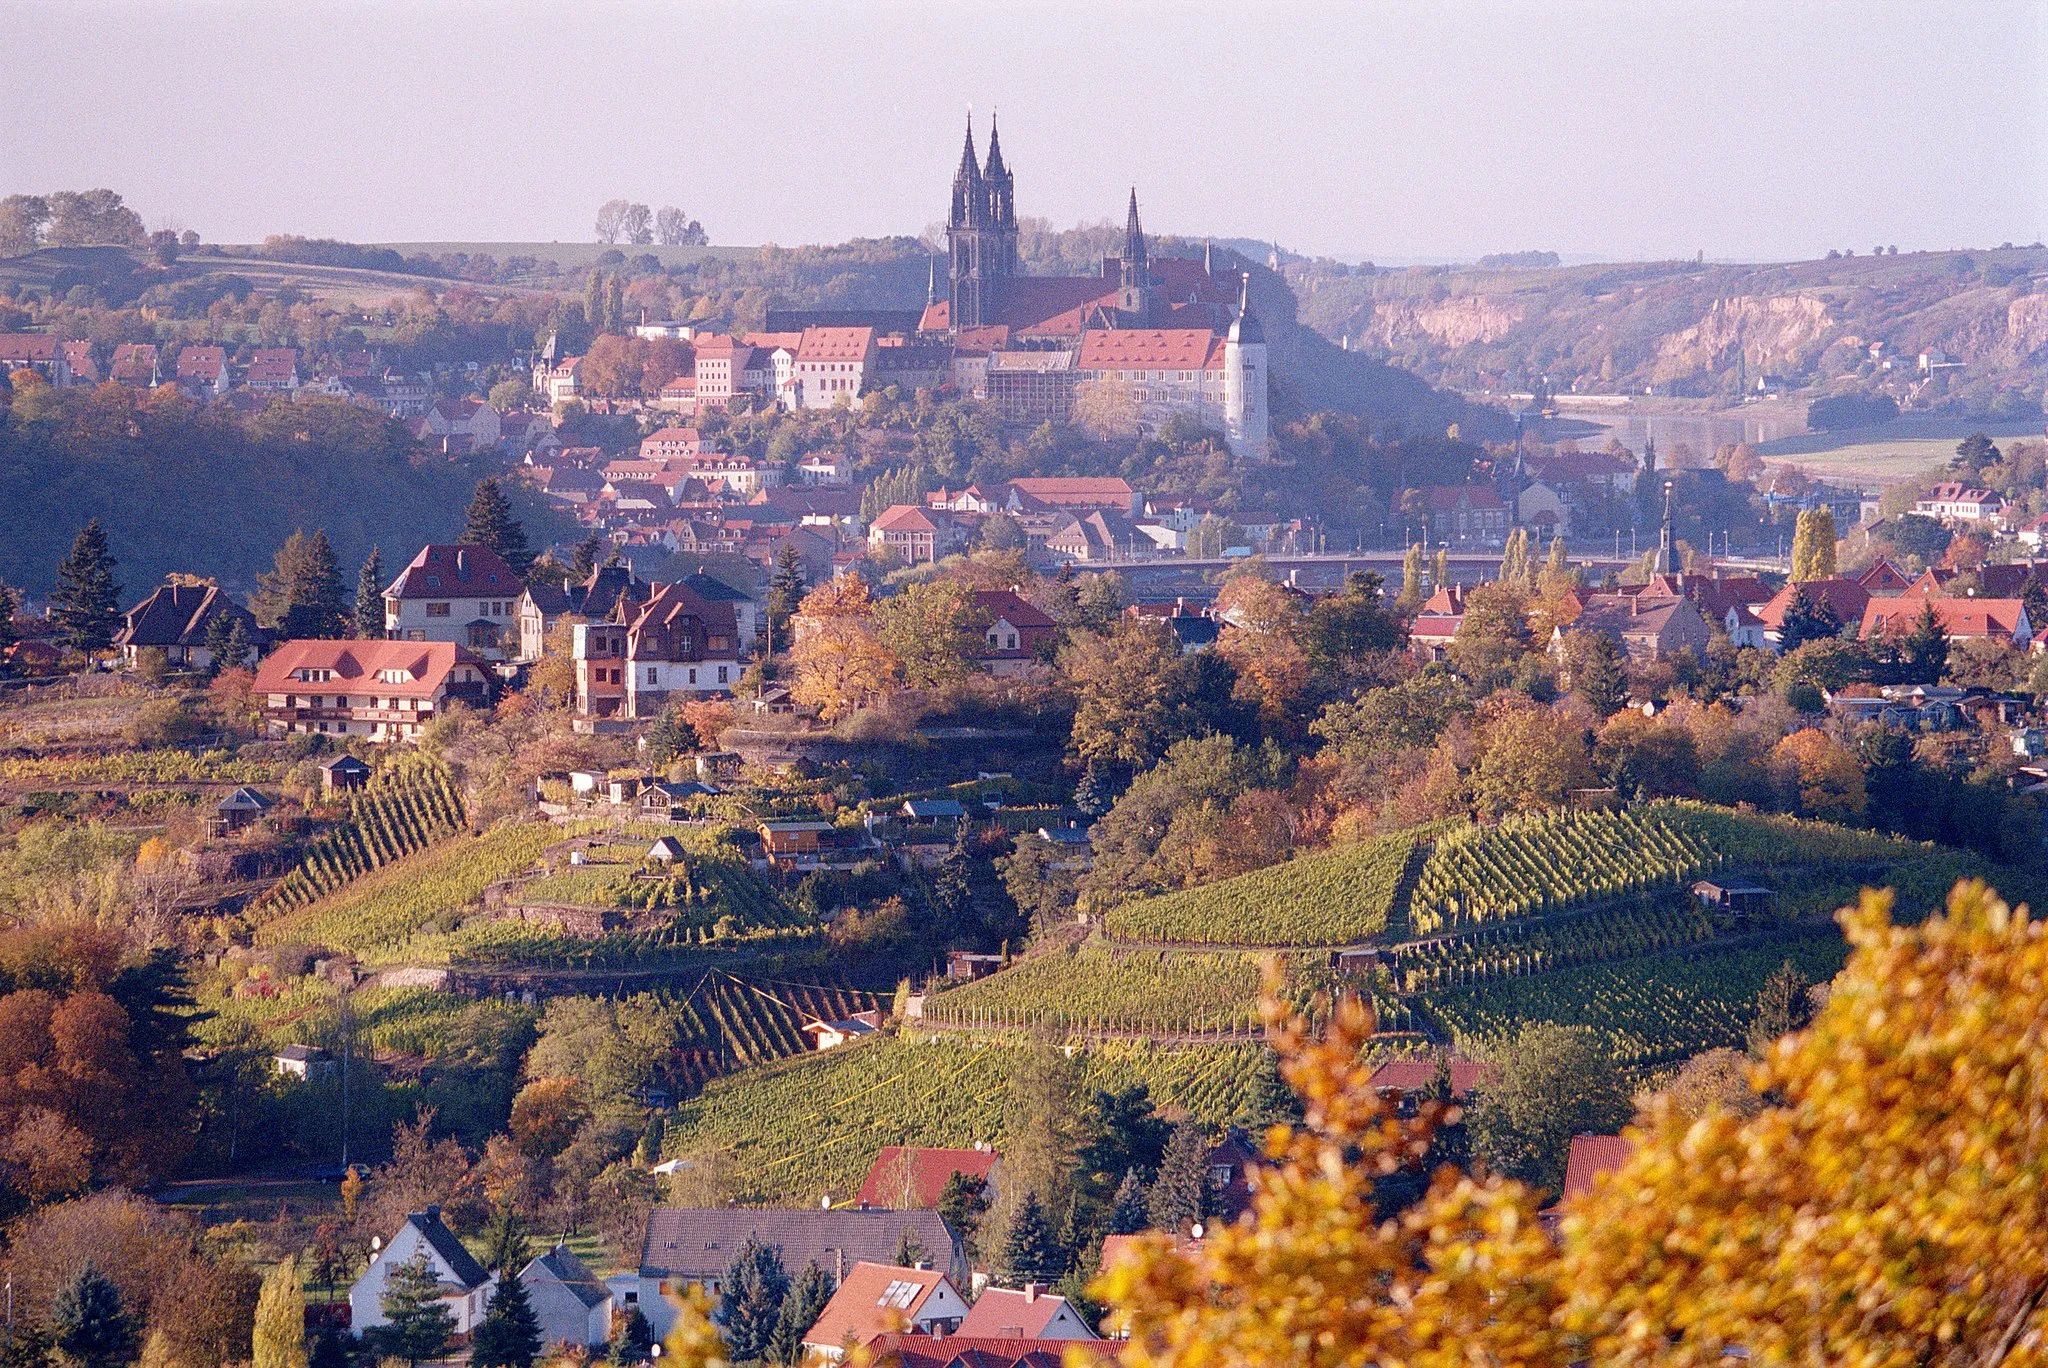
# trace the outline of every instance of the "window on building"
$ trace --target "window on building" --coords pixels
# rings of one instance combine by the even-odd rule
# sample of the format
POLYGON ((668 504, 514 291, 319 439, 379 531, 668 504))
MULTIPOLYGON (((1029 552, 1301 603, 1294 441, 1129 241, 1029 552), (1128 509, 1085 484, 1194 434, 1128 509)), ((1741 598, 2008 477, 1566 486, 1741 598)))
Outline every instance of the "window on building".
POLYGON ((652 686, 656 684, 657 680, 657 667, 653 666, 646 667, 646 684, 652 686))
POLYGON ((428 602, 425 606, 425 616, 432 618, 445 618, 451 615, 451 605, 446 602, 428 602))
POLYGON ((729 667, 721 665, 718 669, 719 683, 724 684, 729 683, 729 667))
POLYGON ((688 670, 687 677, 689 685, 694 686, 697 684, 697 670, 693 668, 688 670))

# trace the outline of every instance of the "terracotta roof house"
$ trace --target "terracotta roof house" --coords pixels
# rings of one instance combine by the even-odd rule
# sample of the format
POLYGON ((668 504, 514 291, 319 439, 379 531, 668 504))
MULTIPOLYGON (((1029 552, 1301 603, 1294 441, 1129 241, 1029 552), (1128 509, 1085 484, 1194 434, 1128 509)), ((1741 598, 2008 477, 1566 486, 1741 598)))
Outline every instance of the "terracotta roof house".
POLYGON ((1865 610, 1872 598, 1871 591, 1855 580, 1835 576, 1834 578, 1789 583, 1766 603, 1754 610, 1764 626, 1766 641, 1775 650, 1781 641, 1783 620, 1797 595, 1803 589, 1818 602, 1825 603, 1845 626, 1862 620, 1865 610))
POLYGON ((676 1317, 676 1304, 668 1299, 696 1285, 715 1299, 729 1265, 749 1236, 778 1250, 784 1267, 793 1275, 813 1263, 839 1283, 860 1262, 889 1266, 906 1233, 926 1251, 935 1269, 957 1287, 966 1281, 970 1269, 959 1238, 936 1212, 817 1208, 723 1208, 658 1208, 650 1213, 638 1270, 607 1279, 619 1314, 641 1309, 659 1335, 665 1335, 676 1317))
MULTIPOLYGON (((1426 1058, 1390 1060, 1375 1069, 1369 1080, 1370 1086, 1383 1095, 1413 1096, 1423 1093, 1434 1085, 1438 1072, 1438 1061, 1426 1058)), ((1467 1097, 1491 1076, 1491 1067, 1481 1062, 1454 1058, 1448 1061, 1450 1087, 1453 1098, 1467 1097)))
POLYGON ((873 327, 816 327, 804 329, 793 351, 792 377, 795 387, 794 398, 798 406, 808 409, 827 409, 843 401, 850 404, 858 399, 874 373, 878 348, 873 327))
POLYGON ((116 383, 128 388, 151 389, 162 382, 158 349, 155 344, 141 343, 126 343, 115 346, 110 367, 110 378, 116 383))
POLYGON ((1028 1283, 1021 1291, 992 1287, 985 1289, 956 1331, 960 1335, 1069 1341, 1099 1338, 1064 1297, 1048 1293, 1036 1283, 1028 1283))
POLYGON ((975 591, 971 596, 976 611, 987 623, 983 633, 986 644, 976 657, 986 672, 1001 678, 1026 674, 1057 638, 1058 623, 1014 590, 975 591))
POLYGON ((245 375, 245 382, 250 389, 262 392, 287 392, 299 387, 298 352, 296 348, 258 348, 253 351, 245 375))
POLYGON ((648 460, 686 457, 697 455, 703 451, 702 437, 697 429, 670 426, 659 429, 641 440, 639 451, 642 458, 648 460))
POLYGON ((907 564, 918 564, 940 559, 967 543, 967 530, 961 522, 945 512, 928 510, 914 505, 892 505, 875 518, 869 527, 868 540, 871 553, 887 548, 896 552, 907 564))
POLYGON ((1424 662, 1443 661, 1447 656, 1449 647, 1461 626, 1465 603, 1464 587, 1453 584, 1438 587, 1422 605, 1417 616, 1409 625, 1410 652, 1424 662))
POLYGON ((72 340, 62 343, 70 384, 81 386, 97 385, 103 378, 92 344, 89 340, 72 340))
POLYGON ((70 380, 67 353, 55 335, 39 333, 0 333, 0 370, 30 369, 35 371, 55 385, 64 385, 70 380))
POLYGON ((168 583, 158 586, 148 597, 124 614, 124 624, 115 634, 114 643, 121 651, 125 662, 132 668, 141 649, 160 648, 171 665, 206 669, 213 664, 213 652, 204 644, 214 621, 224 616, 231 622, 239 620, 252 647, 260 645, 265 636, 252 614, 216 585, 168 583))
POLYGON ((1904 592, 1912 581, 1887 558, 1881 557, 1855 577, 1857 583, 1869 591, 1873 597, 1891 596, 1904 592))
POLYGON ((1575 630, 1603 633, 1618 643, 1633 661, 1657 661, 1687 647, 1703 654, 1712 640, 1711 628, 1697 606, 1689 598, 1651 599, 1646 595, 1631 596, 1598 594, 1590 595, 1576 620, 1553 630, 1552 653, 1562 655, 1564 635, 1575 630))
POLYGON ((891 1332, 949 1335, 957 1331, 970 1311, 967 1302, 943 1273, 930 1269, 860 1261, 847 1271, 829 1302, 802 1340, 806 1365, 841 1362, 849 1347, 862 1347, 878 1337, 891 1332))
POLYGON ((2020 648, 2028 647, 2035 635, 2022 599, 2005 599, 1940 597, 1911 594, 1869 602, 1863 617, 1860 635, 1866 640, 1900 636, 1910 632, 1927 605, 1931 605, 1944 631, 1953 639, 1985 639, 2003 641, 2020 648))
POLYGON ((1618 1135, 1579 1134, 1571 1139, 1562 1196, 1567 1201, 1591 1192, 1597 1178, 1620 1168, 1632 1155, 1634 1148, 1632 1142, 1618 1135))
POLYGON ((1979 521, 1998 516, 2004 509, 2004 499, 1994 491, 1957 482, 1945 482, 1937 485, 1915 504, 1911 512, 1915 515, 1946 521, 1979 521))
POLYGON ((655 717, 665 710, 672 695, 687 697, 728 692, 740 677, 745 648, 731 603, 710 601, 684 583, 654 584, 643 602, 618 602, 605 623, 575 623, 571 637, 577 689, 577 712, 582 719, 609 719, 622 722, 655 717))
POLYGON ((626 563, 597 566, 582 582, 569 579, 528 584, 519 601, 517 611, 519 642, 517 661, 530 662, 543 658, 548 634, 567 616, 600 622, 610 617, 621 602, 631 605, 644 602, 652 594, 652 586, 638 578, 626 563))
MULTIPOLYGON (((1073 1341, 958 1335, 942 1336, 890 1334, 877 1337, 867 1346, 875 1368, 1062 1368, 1073 1341)), ((1115 1363, 1115 1341, 1096 1341, 1095 1357, 1103 1364, 1115 1363)))
POLYGON ((1053 477, 1023 477, 1009 481, 1008 492, 1016 497, 1007 500, 1012 512, 1021 511, 1033 505, 1076 511, 1103 509, 1134 516, 1143 511, 1142 503, 1128 481, 1120 477, 1057 476, 1053 477))
POLYGON ((217 396, 228 389, 229 377, 227 354, 223 347, 195 344, 188 344, 180 348, 176 362, 176 379, 180 386, 200 397, 217 396))
POLYGON ((259 664, 254 683, 270 737, 309 733, 360 737, 374 741, 410 740, 452 700, 483 703, 489 692, 488 668, 483 660, 451 643, 361 640, 296 640, 283 643, 259 664))
POLYGON ((384 591, 386 633, 395 640, 456 643, 488 659, 505 659, 519 650, 516 629, 524 582, 498 554, 487 547, 460 543, 425 545, 384 591))
POLYGON ((857 1195, 858 1202, 866 1206, 903 1209, 936 1207, 947 1184, 956 1173, 971 1178, 992 1179, 1001 1157, 993 1148, 904 1147, 891 1145, 882 1147, 857 1195))
POLYGON ((368 1329, 389 1324, 381 1305, 389 1272, 423 1252, 439 1284, 440 1299, 453 1313, 457 1335, 470 1332, 486 1310, 494 1280, 442 1220, 439 1207, 432 1206, 411 1214, 383 1246, 349 1291, 350 1327, 357 1335, 368 1329))

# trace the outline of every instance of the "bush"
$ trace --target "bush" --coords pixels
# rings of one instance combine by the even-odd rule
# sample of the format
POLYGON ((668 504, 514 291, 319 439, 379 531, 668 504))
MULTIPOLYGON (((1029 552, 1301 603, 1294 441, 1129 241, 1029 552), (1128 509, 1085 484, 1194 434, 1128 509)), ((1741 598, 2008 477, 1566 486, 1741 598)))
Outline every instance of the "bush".
POLYGON ((204 734, 204 724, 187 710, 181 700, 173 698, 151 700, 143 704, 124 729, 124 738, 130 746, 152 748, 182 744, 204 734))

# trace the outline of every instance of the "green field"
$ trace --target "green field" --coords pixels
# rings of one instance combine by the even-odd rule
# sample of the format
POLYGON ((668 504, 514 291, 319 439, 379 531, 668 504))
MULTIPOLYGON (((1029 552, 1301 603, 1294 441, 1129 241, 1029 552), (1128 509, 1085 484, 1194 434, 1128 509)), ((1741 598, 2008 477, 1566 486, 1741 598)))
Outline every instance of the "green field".
POLYGON ((927 998, 923 1011, 928 1021, 957 1026, 1047 1027, 1082 1032, 1104 1029, 1162 1033, 1253 1029, 1259 1022, 1260 965, 1255 955, 1121 949, 1095 942, 1033 956, 998 974, 927 998))
POLYGON ((1406 833, 1300 857, 1276 866, 1203 887, 1120 905, 1104 914, 1104 928, 1112 935, 1130 940, 1269 947, 1352 944, 1384 933, 1418 839, 1406 833))
POLYGON ((1881 426, 1801 435, 1761 444, 1756 448, 1767 464, 1793 466, 1814 477, 1850 482, 1865 481, 1883 484, 1916 478, 1947 465, 1961 439, 1980 430, 1998 440, 2041 435, 2041 423, 1977 423, 1947 419, 1905 419, 1881 426))

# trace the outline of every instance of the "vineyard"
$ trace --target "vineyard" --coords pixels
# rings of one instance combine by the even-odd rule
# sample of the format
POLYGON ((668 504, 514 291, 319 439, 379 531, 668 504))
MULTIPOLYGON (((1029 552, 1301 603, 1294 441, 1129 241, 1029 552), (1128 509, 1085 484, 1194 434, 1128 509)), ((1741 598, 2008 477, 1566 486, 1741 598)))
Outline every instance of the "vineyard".
POLYGON ((946 1026, 1015 1029, 1045 1027, 1074 1032, 1124 1031, 1167 1035, 1188 1032, 1249 1031, 1257 1027, 1261 972, 1256 957, 1243 954, 1121 950, 1093 943, 1035 956, 977 982, 927 997, 923 1010, 926 1021, 946 1026))
POLYGON ((1416 934, 1425 935, 1480 922, 1530 916, 1589 900, 1615 897, 1680 882, 1716 866, 1721 856, 1704 836, 1673 819, 1667 808, 1652 807, 1611 812, 1558 812, 1508 820, 1495 827, 1468 827, 1440 838, 1421 870, 1410 906, 1410 925, 1416 934))
POLYGON ((1710 1048, 1741 1045, 1764 981, 1788 959, 1811 980, 1823 981, 1840 971, 1847 945, 1831 927, 1781 933, 1765 944, 1659 955, 1582 966, 1427 994, 1421 1003, 1456 1039, 1508 1033, 1527 1021, 1543 1021, 1590 1026, 1610 1036, 1617 1060, 1628 1065, 1644 1065, 1681 1059, 1710 1048))
POLYGON ((239 759, 232 751, 218 749, 195 752, 180 749, 130 750, 101 754, 76 754, 12 756, 0 760, 0 784, 22 787, 38 785, 218 783, 225 784, 252 784, 273 782, 277 777, 278 766, 239 759))
MULTIPOLYGON (((843 1203, 853 1195, 882 1145, 899 1144, 962 1146, 1001 1139, 1008 1080, 1022 1046, 969 1037, 882 1037, 720 1080, 680 1106, 668 1130, 667 1152, 731 1171, 741 1203, 813 1206, 824 1196, 843 1203)), ((1262 1045, 1164 1047, 1114 1043, 1078 1055, 1087 1090, 1145 1082, 1156 1104, 1184 1110, 1211 1123, 1250 1122, 1268 1117, 1282 1086, 1262 1045)))
POLYGON ((729 930, 793 926, 805 921, 754 870, 732 844, 709 833, 662 831, 685 846, 686 857, 659 877, 644 876, 645 843, 594 845, 585 853, 590 863, 554 872, 519 887, 514 900, 529 905, 564 904, 670 911, 679 927, 708 929, 727 919, 729 930))
POLYGON ((1315 854, 1206 886, 1129 903, 1109 910, 1102 920, 1110 935, 1129 940, 1248 946, 1343 945, 1365 940, 1384 932, 1419 848, 1416 833, 1404 833, 1315 854))
POLYGON ((721 971, 705 974, 688 992, 669 998, 680 1014, 676 1081, 682 1091, 694 1091, 712 1079, 742 1068, 771 1062, 809 1051, 811 1042, 801 1029, 807 1021, 845 1020, 857 1012, 883 1008, 887 1004, 876 995, 833 984, 798 985, 771 981, 750 982, 721 971))
POLYGON ((331 893, 259 926, 255 937, 260 944, 305 944, 352 951, 374 961, 390 962, 413 950, 423 959, 432 958, 432 948, 414 943, 423 933, 451 931, 459 923, 463 910, 480 902, 487 888, 533 868, 546 847, 576 833, 573 827, 530 823, 503 825, 480 837, 461 832, 358 878, 331 893))
POLYGON ((310 842, 298 867, 276 886, 257 909, 260 915, 288 912, 308 904, 360 876, 423 849, 463 825, 463 808, 446 767, 424 756, 403 754, 393 756, 363 789, 350 794, 350 819, 310 842))

